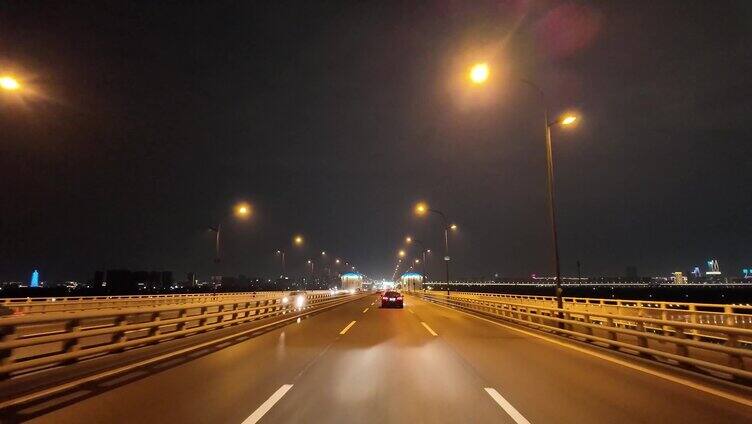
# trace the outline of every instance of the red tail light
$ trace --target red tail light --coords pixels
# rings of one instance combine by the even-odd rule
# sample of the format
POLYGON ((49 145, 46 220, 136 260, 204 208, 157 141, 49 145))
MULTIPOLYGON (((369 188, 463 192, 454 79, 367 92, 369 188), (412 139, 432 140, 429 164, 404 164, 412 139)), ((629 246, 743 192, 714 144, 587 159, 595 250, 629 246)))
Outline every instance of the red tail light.
POLYGON ((384 297, 383 295, 382 300, 386 300, 389 298, 385 296, 384 297))
POLYGON ((398 299, 396 300, 403 300, 403 297, 401 296, 396 298, 398 299))

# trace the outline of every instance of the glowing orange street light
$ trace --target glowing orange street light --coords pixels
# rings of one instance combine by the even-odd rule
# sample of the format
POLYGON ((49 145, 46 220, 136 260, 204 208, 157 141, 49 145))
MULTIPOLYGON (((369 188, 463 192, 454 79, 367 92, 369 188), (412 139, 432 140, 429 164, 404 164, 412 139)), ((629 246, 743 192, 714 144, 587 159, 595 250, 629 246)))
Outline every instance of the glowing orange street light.
POLYGON ((488 80, 490 73, 490 69, 487 63, 477 63, 472 66, 469 72, 469 78, 471 82, 477 85, 483 84, 488 80))
POLYGON ((413 240, 412 237, 408 236, 405 239, 406 243, 411 244, 413 240))
POLYGON ((304 239, 302 235, 295 235, 293 238, 293 244, 296 246, 302 246, 304 243, 304 239))
POLYGON ((6 75, 4 76, 0 76, 0 88, 7 91, 16 91, 21 89, 21 85, 19 81, 15 78, 11 76, 6 75))
POLYGON ((404 258, 406 256, 406 252, 404 250, 400 250, 398 253, 398 255, 400 258, 404 258))
POLYGON ((426 215, 429 210, 429 209, 428 205, 424 202, 420 202, 415 205, 414 211, 417 216, 422 216, 426 215))
POLYGON ((568 126, 573 124, 578 120, 577 116, 569 114, 564 116, 560 119, 560 123, 565 126, 568 126))
POLYGON ((235 216, 239 218, 244 219, 250 217, 252 213, 252 208, 250 204, 246 202, 240 202, 242 203, 238 203, 235 207, 235 216))

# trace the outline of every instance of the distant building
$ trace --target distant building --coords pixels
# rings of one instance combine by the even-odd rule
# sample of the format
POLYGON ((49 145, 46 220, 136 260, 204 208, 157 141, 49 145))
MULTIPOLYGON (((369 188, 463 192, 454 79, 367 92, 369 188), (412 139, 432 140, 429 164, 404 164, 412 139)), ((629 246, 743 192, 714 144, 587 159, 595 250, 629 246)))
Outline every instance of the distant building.
POLYGON ((195 272, 188 272, 186 275, 186 281, 188 286, 191 287, 197 284, 198 280, 195 272))
POLYGON ((114 294, 132 294, 137 292, 137 284, 131 271, 123 269, 115 269, 113 270, 107 270, 105 276, 107 291, 114 294))
POLYGON ((692 273, 691 273, 694 278, 700 278, 701 276, 701 272, 699 267, 697 266, 696 265, 693 269, 692 273))
POLYGON ((714 259, 707 261, 708 269, 706 273, 707 276, 717 276, 721 275, 721 272, 719 266, 718 261, 714 259))
POLYGON ((685 284, 687 283, 687 279, 683 274, 681 271, 678 271, 673 273, 674 284, 685 284))

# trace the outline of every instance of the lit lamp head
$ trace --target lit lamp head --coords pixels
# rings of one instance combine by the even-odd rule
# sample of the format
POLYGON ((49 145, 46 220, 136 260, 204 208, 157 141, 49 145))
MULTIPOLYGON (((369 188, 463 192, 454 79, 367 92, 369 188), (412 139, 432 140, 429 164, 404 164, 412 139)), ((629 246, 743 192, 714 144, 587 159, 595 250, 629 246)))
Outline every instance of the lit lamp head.
POLYGON ((459 227, 455 224, 451 224, 449 228, 454 231, 456 231, 458 228, 459 227))
POLYGON ((293 238, 293 244, 296 246, 302 246, 304 242, 304 239, 302 235, 295 235, 293 238))
POLYGON ((490 73, 490 69, 487 63, 475 63, 471 68, 468 75, 471 82, 477 85, 480 85, 484 83, 488 80, 490 73))
POLYGON ((235 216, 238 218, 245 219, 251 216, 252 212, 252 208, 251 205, 245 202, 241 202, 235 206, 235 216))
POLYGON ((571 126, 575 124, 577 122, 578 118, 576 115, 572 114, 565 114, 559 119, 559 123, 563 126, 571 126))
POLYGON ((406 243, 411 244, 413 240, 412 237, 408 236, 405 239, 406 243))
POLYGON ((404 258, 406 256, 406 252, 404 250, 400 250, 398 253, 398 255, 400 258, 404 258))
POLYGON ((428 212, 429 208, 427 204, 424 202, 420 202, 415 205, 414 210, 415 214, 418 216, 425 216, 428 212))
POLYGON ((15 78, 11 76, 6 75, 4 76, 0 76, 0 88, 7 91, 16 91, 20 89, 21 85, 19 81, 15 78))

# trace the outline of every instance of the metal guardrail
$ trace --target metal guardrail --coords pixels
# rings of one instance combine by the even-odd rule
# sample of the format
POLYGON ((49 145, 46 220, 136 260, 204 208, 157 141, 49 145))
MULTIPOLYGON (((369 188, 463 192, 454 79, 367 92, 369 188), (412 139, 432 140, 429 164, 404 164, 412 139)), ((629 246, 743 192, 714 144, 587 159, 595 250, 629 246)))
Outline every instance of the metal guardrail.
MULTIPOLYGON (((659 319, 703 324, 732 326, 744 328, 752 328, 752 304, 721 304, 656 301, 610 299, 575 297, 563 297, 564 308, 571 310, 655 318, 659 319)), ((555 296, 548 296, 461 292, 452 292, 453 295, 470 296, 478 298, 492 298, 507 301, 553 307, 557 305, 555 296)))
POLYGON ((554 307, 533 303, 465 293, 453 293, 449 296, 442 292, 415 292, 420 297, 429 301, 491 316, 525 326, 566 335, 615 348, 638 353, 643 356, 720 373, 724 376, 752 380, 752 374, 749 370, 752 363, 752 329, 723 325, 713 325, 632 315, 554 307))
POLYGON ((217 293, 185 294, 148 295, 102 296, 84 296, 76 297, 4 298, 0 299, 0 306, 11 309, 14 314, 26 314, 60 312, 115 308, 150 307, 166 305, 203 303, 220 301, 230 299, 278 297, 286 293, 281 291, 267 292, 261 291, 257 292, 217 293))
POLYGON ((212 302, 162 306, 146 309, 140 308, 83 311, 75 314, 65 313, 34 314, 10 317, 0 321, 0 378, 6 378, 16 373, 36 370, 50 366, 72 363, 80 360, 122 351, 134 347, 158 343, 165 340, 178 338, 215 329, 275 316, 309 308, 323 307, 347 298, 348 294, 336 294, 327 292, 307 293, 304 304, 298 303, 297 294, 293 299, 283 295, 262 299, 229 299, 212 302))

